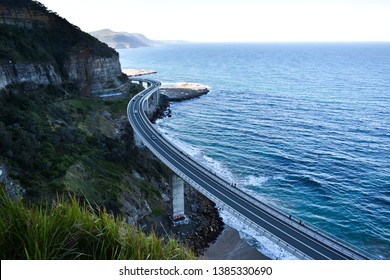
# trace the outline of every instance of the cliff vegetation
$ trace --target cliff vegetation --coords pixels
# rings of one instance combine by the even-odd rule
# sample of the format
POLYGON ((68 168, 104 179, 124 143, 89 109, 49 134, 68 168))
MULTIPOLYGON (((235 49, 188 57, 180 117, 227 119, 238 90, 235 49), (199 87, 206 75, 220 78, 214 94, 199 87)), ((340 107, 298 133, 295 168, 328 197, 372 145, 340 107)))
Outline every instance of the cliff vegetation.
POLYGON ((115 218, 104 210, 95 211, 90 205, 81 204, 77 199, 58 199, 50 205, 46 204, 27 206, 19 199, 15 201, 10 199, 4 192, 4 188, 0 185, 0 205, 1 209, 0 222, 0 255, 2 259, 63 260, 67 259, 130 260, 168 260, 193 259, 194 255, 176 241, 172 239, 166 240, 159 238, 154 234, 147 235, 133 227, 129 226, 123 219, 115 218))
MULTIPOLYGON (((97 213, 96 220, 103 220, 99 226, 111 228, 111 224, 121 221, 116 227, 124 227, 123 221, 137 228, 142 226, 143 230, 152 234, 156 229, 156 223, 171 213, 170 205, 164 202, 163 196, 168 197, 167 188, 171 173, 162 163, 149 157, 144 151, 140 151, 134 146, 132 132, 126 116, 126 108, 129 98, 141 89, 137 84, 129 88, 126 98, 109 100, 67 95, 63 90, 53 86, 32 87, 28 84, 20 84, 3 90, 0 95, 0 163, 7 167, 7 177, 14 185, 21 185, 24 190, 23 203, 30 205, 45 205, 42 209, 36 207, 12 210, 25 212, 34 215, 43 215, 43 220, 37 220, 38 227, 51 223, 54 214, 42 211, 53 207, 57 209, 58 197, 71 197, 89 205, 90 210, 97 213)), ((32 236, 20 234, 23 230, 19 228, 14 233, 13 228, 18 226, 18 217, 14 216, 3 223, 0 233, 7 236, 0 245, 1 251, 6 251, 8 244, 30 243, 34 233, 32 228, 25 232, 32 236)), ((23 255, 24 249, 20 247, 17 255, 7 255, 7 258, 59 258, 62 253, 54 256, 38 251, 38 248, 31 248, 29 255, 23 255)), ((42 236, 50 235, 48 231, 55 229, 54 225, 47 228, 37 229, 42 236)), ((87 258, 111 258, 105 253, 104 257, 93 255, 90 251, 87 258)), ((0 205, 2 218, 6 216, 8 210, 0 205)), ((74 211, 78 204, 71 200, 71 205, 69 211, 74 211)), ((87 234, 94 235, 100 228, 91 228, 87 234)), ((82 208, 79 215, 89 216, 82 208)), ((156 236, 152 235, 152 239, 163 244, 156 236)), ((76 258, 73 253, 63 258, 76 258)), ((67 226, 71 221, 60 221, 67 226)), ((64 204, 67 199, 62 199, 60 205, 64 204)), ((112 234, 101 229, 103 234, 112 234)), ((76 225, 81 217, 73 221, 76 225)), ((55 230, 50 233, 57 235, 55 230)), ((140 231, 137 235, 144 236, 140 231)), ((96 242, 107 242, 103 240, 96 242)))
POLYGON ((78 86, 81 93, 88 95, 97 92, 107 84, 113 84, 120 85, 121 70, 118 53, 97 39, 81 30, 56 14, 37 1, 25 0, 1 0, 0 5, 0 89, 10 84, 22 82, 35 82, 41 84, 55 84, 72 83, 78 86))
POLYGON ((186 205, 197 210, 188 211, 194 223, 185 230, 173 228, 170 218, 172 207, 169 183, 172 174, 170 170, 146 151, 135 147, 133 133, 126 116, 126 106, 131 97, 142 89, 139 85, 132 84, 121 73, 118 55, 115 51, 61 18, 38 2, 29 0, 0 0, 0 184, 4 184, 7 193, 17 200, 12 208, 9 198, 2 195, 0 207, 0 250, 5 258, 49 259, 64 258, 111 258, 184 258, 193 256, 165 236, 174 234, 192 248, 205 247, 218 233, 221 228, 221 222, 211 202, 195 192, 186 197, 186 205), (119 86, 123 94, 121 98, 107 99, 92 97, 97 92, 119 86), (143 248, 136 248, 132 256, 124 247, 133 235, 146 244, 143 248), (133 228, 140 228, 148 234, 154 232, 165 240, 146 235, 133 228), (63 236, 68 226, 72 230, 68 240, 63 236), (86 248, 85 242, 90 239, 97 242, 86 248), (21 189, 23 204, 16 195, 21 189), (140 250, 157 250, 146 252, 140 254, 140 250), (134 227, 129 229, 123 222, 134 227), (111 246, 119 251, 110 251, 111 246), (52 248, 57 241, 59 247, 52 248), (160 256, 158 250, 165 251, 160 256))

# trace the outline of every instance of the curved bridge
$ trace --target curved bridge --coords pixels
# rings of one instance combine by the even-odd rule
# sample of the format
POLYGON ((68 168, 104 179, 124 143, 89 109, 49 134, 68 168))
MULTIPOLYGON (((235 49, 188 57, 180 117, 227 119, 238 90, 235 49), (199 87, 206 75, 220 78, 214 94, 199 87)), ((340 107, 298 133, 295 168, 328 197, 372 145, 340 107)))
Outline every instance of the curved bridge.
POLYGON ((301 259, 368 259, 365 255, 334 239, 293 219, 285 214, 253 198, 236 188, 232 187, 230 183, 221 178, 195 161, 161 135, 150 122, 147 115, 148 99, 157 92, 161 84, 160 82, 148 79, 137 79, 137 81, 148 84, 147 88, 132 98, 128 105, 127 112, 129 121, 135 133, 150 150, 156 156, 174 172, 185 181, 213 201, 219 206, 245 222, 249 226, 272 241, 301 259))

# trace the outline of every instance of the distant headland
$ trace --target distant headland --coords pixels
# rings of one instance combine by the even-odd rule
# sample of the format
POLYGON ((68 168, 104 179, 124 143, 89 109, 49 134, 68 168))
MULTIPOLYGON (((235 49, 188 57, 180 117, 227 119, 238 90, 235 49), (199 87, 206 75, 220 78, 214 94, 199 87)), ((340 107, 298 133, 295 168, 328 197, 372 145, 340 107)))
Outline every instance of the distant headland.
POLYGON ((158 46, 163 44, 182 43, 186 43, 188 42, 177 40, 153 40, 148 38, 144 35, 139 33, 117 32, 113 31, 109 29, 104 29, 96 31, 88 33, 114 49, 124 49, 146 47, 151 47, 158 46))

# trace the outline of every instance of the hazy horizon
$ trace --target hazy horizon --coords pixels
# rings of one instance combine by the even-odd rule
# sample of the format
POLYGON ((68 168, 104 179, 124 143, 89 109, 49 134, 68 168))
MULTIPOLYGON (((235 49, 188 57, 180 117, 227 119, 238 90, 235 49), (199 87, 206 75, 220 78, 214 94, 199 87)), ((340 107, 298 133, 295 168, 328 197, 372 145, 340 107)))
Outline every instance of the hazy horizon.
POLYGON ((150 0, 137 1, 115 0, 108 1, 98 0, 70 0, 66 1, 50 0, 40 0, 44 5, 80 28, 84 31, 89 32, 105 29, 110 29, 116 32, 140 33, 154 40, 180 40, 192 42, 246 42, 250 43, 265 42, 269 43, 316 42, 390 42, 390 33, 387 29, 390 24, 390 1, 382 0, 347 0, 343 1, 329 0, 310 1, 306 0, 297 0, 293 2, 286 0, 223 0, 202 0, 192 1, 168 0, 164 1, 150 0))

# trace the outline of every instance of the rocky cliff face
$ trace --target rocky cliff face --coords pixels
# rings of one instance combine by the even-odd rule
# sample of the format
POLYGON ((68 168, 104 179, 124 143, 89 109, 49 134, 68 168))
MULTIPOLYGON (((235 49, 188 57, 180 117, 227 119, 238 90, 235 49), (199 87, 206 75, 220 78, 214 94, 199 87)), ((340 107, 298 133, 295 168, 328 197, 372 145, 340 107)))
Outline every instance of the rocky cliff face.
POLYGON ((9 84, 12 84, 24 82, 36 82, 34 83, 49 85, 47 84, 58 85, 62 84, 62 79, 60 75, 55 71, 52 65, 48 64, 18 64, 8 63, 10 64, 0 65, 0 89, 5 87, 9 84))
POLYGON ((38 26, 42 27, 51 25, 52 26, 56 24, 56 23, 53 17, 42 9, 31 10, 29 7, 14 7, 10 6, 5 3, 4 4, 0 3, 0 24, 15 25, 22 28, 33 28, 33 26, 38 26))
POLYGON ((118 86, 119 81, 117 79, 121 74, 121 68, 119 60, 119 56, 115 56, 107 58, 95 56, 88 54, 83 54, 83 52, 88 52, 88 50, 80 50, 79 55, 71 55, 65 63, 64 68, 66 72, 68 79, 75 82, 80 85, 84 93, 92 92, 92 94, 100 90, 109 83, 118 86))
POLYGON ((84 95, 93 94, 108 85, 119 85, 121 81, 117 80, 121 75, 121 69, 118 53, 96 39, 82 31, 54 13, 49 11, 40 3, 29 0, 1 0, 0 5, 0 89, 12 84, 26 82, 59 85, 64 82, 77 84, 84 95), (35 51, 41 54, 34 56, 35 51))

